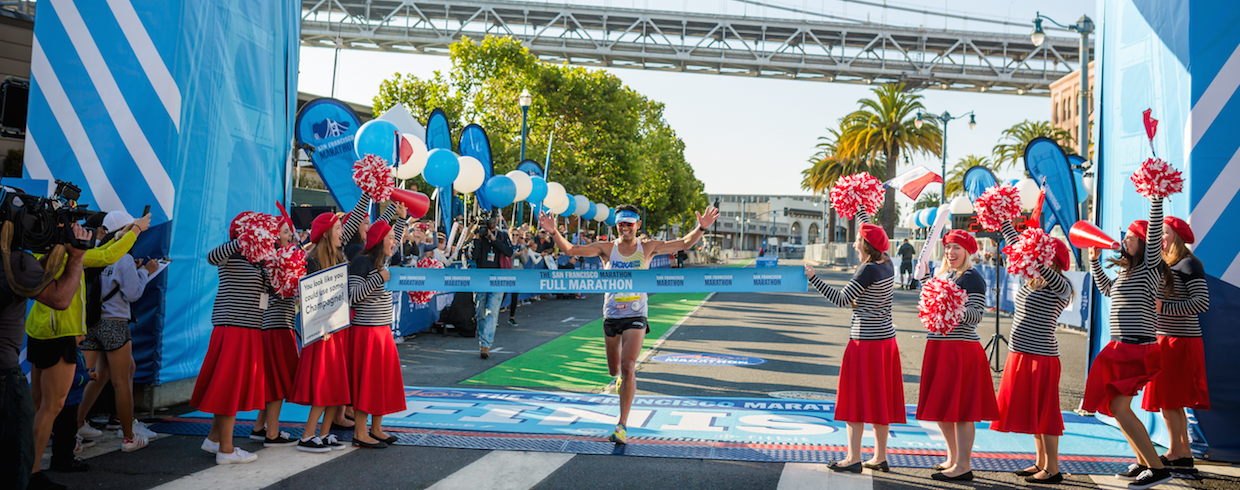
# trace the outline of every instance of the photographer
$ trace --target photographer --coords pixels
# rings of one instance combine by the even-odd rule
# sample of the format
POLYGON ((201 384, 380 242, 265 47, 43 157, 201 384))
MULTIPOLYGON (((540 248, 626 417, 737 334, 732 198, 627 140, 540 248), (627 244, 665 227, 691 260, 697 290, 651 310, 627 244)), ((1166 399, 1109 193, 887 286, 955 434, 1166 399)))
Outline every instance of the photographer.
MULTIPOLYGON (((473 248, 473 258, 478 269, 501 269, 500 263, 501 257, 511 257, 513 253, 512 245, 506 233, 498 227, 497 222, 484 215, 479 222, 480 226, 474 231, 473 248)), ((494 336, 498 313, 505 293, 499 292, 475 292, 476 318, 479 330, 480 348, 480 357, 484 359, 489 358, 490 349, 494 336)))
MULTIPOLYGON (((19 363, 19 354, 26 337, 25 331, 27 298, 32 298, 41 306, 62 310, 69 308, 78 291, 81 280, 84 250, 74 247, 66 247, 63 269, 58 278, 53 280, 40 290, 39 286, 45 275, 44 265, 33 255, 23 250, 13 250, 8 259, 8 269, 0 268, 0 274, 5 277, 0 281, 0 384, 3 388, 3 401, 0 405, 0 433, 5 435, 0 445, 0 481, 14 482, 16 488, 24 488, 29 481, 41 487, 54 486, 42 473, 32 474, 32 468, 37 471, 39 462, 35 455, 35 432, 36 418, 29 385, 19 363), (28 291, 14 291, 13 284, 28 291)), ((71 383, 76 364, 76 347, 74 336, 56 343, 73 354, 69 362, 60 359, 49 369, 39 369, 39 377, 32 371, 31 377, 38 383, 43 376, 52 382, 59 381, 66 396, 71 383), (63 380, 55 374, 68 374, 63 380)), ((90 239, 90 233, 74 223, 72 227, 73 238, 84 242, 90 239)), ((33 363, 33 354, 43 342, 31 338, 28 354, 33 363)), ((40 457, 49 435, 44 432, 40 446, 40 457)), ((43 419, 50 424, 56 416, 52 415, 43 419)))

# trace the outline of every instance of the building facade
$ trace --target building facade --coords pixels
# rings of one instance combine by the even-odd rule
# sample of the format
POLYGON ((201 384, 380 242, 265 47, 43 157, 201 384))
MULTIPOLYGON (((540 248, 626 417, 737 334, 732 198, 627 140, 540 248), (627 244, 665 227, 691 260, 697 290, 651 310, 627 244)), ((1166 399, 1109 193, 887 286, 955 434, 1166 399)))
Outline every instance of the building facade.
POLYGON ((829 204, 824 197, 808 195, 708 194, 709 202, 718 202, 721 214, 716 226, 706 232, 714 234, 712 242, 726 249, 745 250, 757 250, 770 242, 772 236, 779 246, 800 246, 824 242, 826 223, 824 212, 829 204))
MULTIPOLYGON (((1080 102, 1080 75, 1075 73, 1063 77, 1051 84, 1050 88, 1052 104, 1051 124, 1054 126, 1068 131, 1079 146, 1080 102)), ((1089 91, 1093 94, 1094 86, 1094 62, 1091 60, 1089 67, 1089 91)), ((1094 122, 1093 100, 1091 96, 1088 108, 1088 123, 1092 129, 1094 122)))

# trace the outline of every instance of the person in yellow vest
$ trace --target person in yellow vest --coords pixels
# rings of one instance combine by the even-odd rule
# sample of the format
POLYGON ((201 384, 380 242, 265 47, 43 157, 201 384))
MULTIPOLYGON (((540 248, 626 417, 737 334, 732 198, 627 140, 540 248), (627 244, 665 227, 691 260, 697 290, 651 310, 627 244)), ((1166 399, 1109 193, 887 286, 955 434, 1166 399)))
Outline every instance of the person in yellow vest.
MULTIPOLYGON (((40 302, 35 302, 26 319, 27 347, 27 358, 31 365, 31 387, 33 402, 36 409, 34 429, 35 455, 43 454, 49 439, 53 423, 63 406, 72 383, 77 357, 77 336, 84 336, 87 331, 85 321, 85 293, 84 276, 78 272, 78 287, 67 309, 56 310, 40 302)), ((110 266, 130 251, 139 233, 149 228, 150 214, 134 222, 129 232, 112 241, 85 251, 81 265, 85 268, 110 266)), ((37 458, 31 473, 40 472, 40 462, 37 458)), ((57 277, 65 273, 63 265, 58 272, 57 277)))

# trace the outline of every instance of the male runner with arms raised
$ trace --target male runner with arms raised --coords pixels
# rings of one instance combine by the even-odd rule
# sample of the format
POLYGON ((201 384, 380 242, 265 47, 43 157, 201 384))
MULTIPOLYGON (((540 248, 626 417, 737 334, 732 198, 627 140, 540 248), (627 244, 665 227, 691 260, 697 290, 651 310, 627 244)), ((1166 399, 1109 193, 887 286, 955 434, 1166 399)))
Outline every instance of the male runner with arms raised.
MULTIPOLYGON (((698 226, 680 239, 669 241, 652 240, 638 241, 637 235, 641 225, 639 209, 632 205, 621 205, 616 208, 616 225, 619 238, 612 242, 597 242, 587 245, 573 245, 556 229, 554 220, 546 214, 541 215, 540 225, 553 239, 562 252, 572 256, 599 257, 603 260, 605 269, 647 269, 652 258, 657 255, 673 253, 689 248, 702 238, 705 229, 711 226, 719 215, 718 208, 707 207, 703 213, 697 213, 698 226)), ((609 374, 630 382, 619 384, 620 406, 619 422, 610 437, 611 441, 621 444, 626 443, 626 424, 635 393, 635 366, 649 328, 647 316, 647 293, 621 292, 604 294, 604 327, 606 351, 609 374)))

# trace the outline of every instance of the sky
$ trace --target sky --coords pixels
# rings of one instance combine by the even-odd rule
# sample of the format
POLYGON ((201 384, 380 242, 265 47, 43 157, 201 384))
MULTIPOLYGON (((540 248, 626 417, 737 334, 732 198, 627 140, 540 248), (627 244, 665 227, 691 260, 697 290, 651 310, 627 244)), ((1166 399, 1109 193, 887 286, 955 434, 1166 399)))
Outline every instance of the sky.
MULTIPOLYGON (((686 145, 685 156, 708 193, 806 195, 800 188, 801 174, 826 128, 835 126, 838 119, 857 108, 857 100, 870 96, 871 86, 617 68, 603 68, 637 91, 666 105, 665 118, 686 145)), ((1006 26, 870 7, 842 0, 762 0, 768 4, 905 26, 989 31, 1026 34, 1032 30, 1031 20, 1037 10, 1061 23, 1073 23, 1083 14, 1095 17, 1095 0, 1043 0, 1038 3, 995 0, 904 0, 887 4, 1019 22, 1023 26, 1006 26)), ((1048 97, 1036 97, 930 90, 921 91, 926 109, 936 114, 948 111, 955 115, 974 111, 978 125, 971 131, 965 118, 948 125, 947 168, 966 155, 989 156, 1003 130, 1024 120, 1050 120, 1052 103, 1048 97)), ((446 73, 450 67, 447 56, 342 50, 336 68, 335 97, 370 106, 381 81, 399 72, 427 78, 437 69, 446 73)), ((661 9, 767 17, 817 18, 731 0, 574 0, 562 3, 661 9)), ((300 54, 299 91, 320 95, 331 95, 334 49, 302 46, 300 54)), ((925 165, 939 173, 941 159, 927 155, 910 155, 911 165, 925 165)), ((1001 171, 1000 178, 1020 178, 1019 169, 1001 171)), ((1075 34, 1059 32, 1049 35, 1069 37, 1075 34)))

